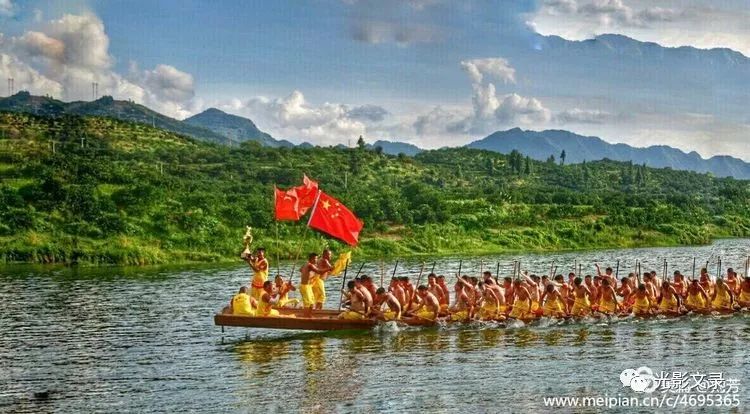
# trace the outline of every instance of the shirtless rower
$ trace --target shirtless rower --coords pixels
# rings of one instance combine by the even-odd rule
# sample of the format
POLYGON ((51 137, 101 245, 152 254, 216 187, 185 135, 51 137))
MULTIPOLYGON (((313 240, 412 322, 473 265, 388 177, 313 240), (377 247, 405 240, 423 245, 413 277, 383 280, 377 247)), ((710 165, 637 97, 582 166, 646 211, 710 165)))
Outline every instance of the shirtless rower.
POLYGON ((300 281, 299 290, 305 312, 305 317, 311 317, 313 308, 315 305, 315 300, 311 283, 310 283, 315 273, 321 273, 321 270, 316 265, 318 257, 317 253, 310 253, 308 256, 308 260, 300 269, 301 276, 300 281))
POLYGON ((415 296, 415 289, 408 276, 403 276, 398 278, 406 296, 406 303, 403 304, 403 308, 406 313, 416 304, 412 303, 415 296))
POLYGON ((450 310, 450 321, 465 321, 471 319, 474 307, 474 302, 470 294, 472 288, 469 283, 459 278, 454 286, 455 296, 455 302, 450 310))
POLYGON ((444 295, 443 290, 437 283, 437 275, 434 273, 430 273, 427 278, 428 282, 427 284, 428 290, 431 293, 436 297, 441 305, 441 308, 444 301, 443 297, 444 295))
POLYGON ((610 283, 610 279, 606 277, 601 281, 601 286, 599 289, 598 312, 602 313, 608 316, 617 314, 619 306, 617 300, 617 295, 610 283))
POLYGON ((725 282, 728 286, 730 290, 734 293, 738 292, 739 285, 739 281, 737 277, 737 273, 731 267, 727 269, 727 276, 725 282))
POLYGON ((349 309, 338 315, 339 319, 354 320, 360 320, 364 319, 368 316, 372 302, 371 300, 368 301, 367 297, 363 294, 362 290, 357 288, 356 282, 352 280, 347 283, 347 287, 350 295, 350 299, 351 303, 349 309))
POLYGON ((372 313, 379 319, 388 321, 393 320, 400 320, 402 315, 402 311, 400 303, 393 293, 387 291, 381 287, 376 292, 373 304, 372 313), (387 305, 387 310, 383 311, 383 305, 387 305))
POLYGON ((672 286, 675 290, 677 294, 683 299, 686 297, 687 291, 687 287, 685 281, 684 275, 682 275, 680 271, 674 271, 673 275, 673 279, 672 286))
POLYGON ((564 275, 559 274, 555 276, 554 280, 558 284, 557 288, 563 299, 565 305, 566 313, 572 306, 573 302, 573 298, 571 286, 564 280, 564 275))
POLYGON ((621 280, 621 286, 617 289, 617 293, 623 300, 621 306, 622 312, 628 313, 632 307, 632 296, 633 290, 631 286, 629 277, 623 277, 621 280))
POLYGON ((563 318, 567 313, 566 311, 567 305, 563 296, 556 286, 552 282, 546 286, 541 299, 543 303, 543 314, 545 317, 556 318, 563 318))
POLYGON ((593 279, 591 275, 586 275, 584 278, 584 283, 590 292, 591 293, 590 298, 591 303, 594 304, 598 303, 598 290, 597 286, 594 285, 593 279))
POLYGON ((486 289, 489 289, 494 291, 497 297, 498 301, 498 308, 499 314, 504 314, 507 308, 505 300, 505 295, 503 290, 495 281, 492 277, 485 279, 485 283, 484 285, 486 289))
POLYGON ((399 302, 401 306, 402 310, 406 311, 407 299, 406 293, 403 288, 398 277, 393 277, 389 286, 389 291, 392 292, 399 302))
POLYGON ((322 255, 316 263, 317 270, 310 281, 315 302, 315 309, 322 309, 326 299, 325 282, 333 268, 333 267, 330 261, 332 253, 330 249, 327 248, 323 250, 322 255))
POLYGON ((417 296, 420 300, 420 303, 414 311, 414 316, 418 317, 418 318, 430 321, 435 321, 440 311, 440 303, 435 295, 428 291, 427 286, 421 284, 417 289, 417 296))
POLYGON ((648 293, 651 306, 656 306, 656 301, 658 294, 658 290, 656 284, 655 276, 651 273, 647 272, 643 274, 643 284, 645 285, 647 294, 648 293))
POLYGON ((706 268, 702 268, 700 272, 699 282, 701 286, 704 290, 709 295, 713 293, 713 282, 706 268))
POLYGON ((533 303, 531 293, 520 279, 513 280, 513 302, 512 309, 508 316, 508 317, 520 320, 527 320, 533 317, 533 303))
POLYGON ((750 276, 745 276, 742 281, 739 287, 740 289, 739 296, 737 300, 738 303, 741 308, 745 308, 750 307, 750 276))
POLYGON ((720 277, 716 282, 714 291, 711 300, 711 305, 714 310, 723 311, 729 311, 733 310, 734 298, 734 294, 729 287, 725 281, 720 277))
POLYGON ((442 297, 439 297, 441 308, 441 312, 446 312, 450 304, 450 290, 446 284, 444 275, 439 275, 436 279, 436 284, 441 288, 443 293, 442 297))
POLYGON ((366 276, 362 276, 360 277, 355 277, 354 281, 355 283, 355 287, 361 294, 364 298, 366 302, 372 305, 373 301, 373 296, 363 283, 366 276))
MULTIPOLYGON (((480 319, 486 321, 491 320, 504 319, 504 316, 501 311, 499 298, 503 295, 498 296, 497 292, 489 285, 483 282, 480 282, 482 287, 482 304, 479 313, 480 319)), ((487 282, 491 283, 494 281, 490 277, 487 282)))
POLYGON ((658 313, 675 316, 678 315, 682 304, 682 299, 676 288, 668 281, 664 280, 662 283, 660 291, 660 300, 658 313))
POLYGON ((653 307, 652 296, 648 292, 646 285, 642 283, 638 285, 637 290, 632 294, 633 300, 633 308, 632 308, 634 316, 647 316, 653 314, 652 305, 653 307))
POLYGON ((506 312, 512 306, 514 298, 513 279, 510 277, 504 277, 503 281, 503 285, 506 307, 506 312))
POLYGON ((687 297, 685 301, 685 306, 689 311, 704 312, 709 309, 710 301, 707 293, 701 284, 700 284, 698 279, 693 279, 687 289, 687 297))
POLYGON ((610 286, 612 287, 616 286, 617 282, 617 281, 614 274, 613 276, 613 270, 610 266, 605 269, 605 273, 602 273, 600 267, 598 263, 595 264, 595 265, 597 272, 597 276, 599 276, 603 280, 608 279, 610 282, 610 286))
POLYGON ((591 301, 592 293, 588 287, 583 283, 583 279, 577 276, 574 280, 574 303, 571 312, 571 316, 581 317, 582 316, 587 316, 591 310, 591 301))
POLYGON ((373 280, 369 275, 362 275, 360 278, 362 286, 367 289, 371 296, 372 297, 374 298, 378 289, 373 280))

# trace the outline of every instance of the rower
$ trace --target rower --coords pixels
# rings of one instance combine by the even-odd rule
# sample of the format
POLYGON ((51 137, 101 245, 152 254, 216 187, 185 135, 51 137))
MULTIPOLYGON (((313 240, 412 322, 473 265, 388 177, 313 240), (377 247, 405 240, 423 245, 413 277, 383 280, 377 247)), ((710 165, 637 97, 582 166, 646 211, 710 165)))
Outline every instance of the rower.
POLYGON ((633 314, 636 316, 647 316, 652 314, 652 303, 651 296, 648 292, 646 285, 643 283, 639 284, 637 289, 632 295, 634 299, 633 302, 633 314))
POLYGON ((373 296, 363 283, 365 276, 360 276, 362 277, 355 277, 354 281, 355 285, 355 287, 361 294, 364 298, 366 302, 372 304, 373 302, 373 296))
POLYGON ((512 306, 514 298, 513 281, 512 277, 504 277, 503 282, 503 288, 504 290, 506 307, 512 306))
POLYGON ((610 286, 614 288, 614 286, 616 286, 617 281, 614 275, 613 274, 613 270, 610 266, 605 269, 605 273, 601 273, 600 267, 598 263, 595 264, 595 265, 597 272, 597 276, 598 276, 603 279, 602 280, 606 279, 610 280, 610 286))
POLYGON ((685 302, 685 306, 688 310, 702 312, 707 310, 710 303, 708 295, 702 285, 700 284, 698 279, 693 279, 687 289, 687 297, 685 302))
POLYGON ((659 309, 659 314, 678 315, 681 305, 681 297, 678 291, 671 285, 669 281, 663 280, 661 287, 659 309))
POLYGON ((505 295, 503 290, 495 281, 491 276, 485 280, 484 286, 487 289, 493 290, 498 300, 498 315, 504 314, 507 308, 505 300, 505 295))
POLYGON ((623 312, 629 312, 633 305, 632 300, 632 296, 633 290, 630 283, 631 279, 630 277, 623 277, 621 280, 621 286, 618 288, 617 293, 623 300, 621 307, 623 312))
POLYGON ((610 316, 616 314, 618 310, 618 304, 615 291, 611 285, 609 278, 605 277, 601 282, 601 286, 599 292, 598 311, 606 315, 610 316))
POLYGON ((310 253, 308 256, 308 260, 300 269, 301 276, 299 289, 301 298, 305 309, 305 314, 308 318, 312 316, 312 310, 315 304, 315 299, 311 283, 314 274, 318 273, 322 273, 316 264, 318 257, 317 253, 310 253))
POLYGON ((400 284, 404 291, 406 301, 403 305, 406 312, 410 310, 414 304, 412 303, 415 295, 414 287, 410 280, 408 276, 400 276, 399 279, 400 284))
POLYGON ((398 300, 393 293, 387 291, 381 287, 376 291, 373 303, 372 313, 376 315, 377 318, 387 321, 394 320, 401 320, 401 306, 398 300), (388 309, 383 312, 383 305, 386 305, 388 309))
POLYGON ((587 287, 591 294, 590 300, 594 304, 598 302, 598 290, 596 286, 594 285, 592 276, 587 274, 584 278, 584 283, 586 287, 587 287))
POLYGON ((238 315, 242 315, 255 316, 257 304, 254 298, 247 294, 248 290, 247 286, 242 286, 237 294, 233 296, 229 304, 228 313, 238 315))
POLYGON ((272 308, 277 304, 277 299, 275 299, 276 293, 274 290, 274 284, 270 281, 266 281, 263 285, 263 293, 257 307, 256 316, 261 317, 276 317, 280 316, 278 310, 272 308))
POLYGON ((393 293, 398 300, 401 306, 402 310, 405 310, 408 300, 406 296, 406 293, 403 288, 398 277, 393 277, 389 286, 389 291, 393 293))
POLYGON ((265 247, 260 247, 255 250, 255 254, 249 255, 242 257, 253 271, 253 277, 251 281, 251 296, 257 301, 263 293, 263 285, 268 278, 269 263, 265 256, 265 247))
POLYGON ((721 277, 716 282, 714 292, 712 296, 711 304, 713 309, 722 311, 733 310, 734 294, 726 283, 721 277))
POLYGON ((378 288, 374 283, 373 278, 367 275, 362 275, 360 278, 362 286, 370 293, 371 297, 375 296, 378 289, 378 288))
POLYGON ((581 317, 582 316, 587 316, 591 310, 591 301, 592 293, 588 287, 583 283, 583 279, 577 276, 574 280, 574 303, 571 312, 571 316, 581 317))
POLYGON ((317 270, 311 279, 310 283, 315 303, 314 307, 319 310, 322 309, 326 300, 325 281, 333 269, 333 267, 330 261, 331 259, 332 253, 330 249, 327 248, 323 250, 322 255, 316 263, 317 270))
POLYGON ((351 305, 349 309, 343 312, 337 316, 341 319, 352 320, 361 320, 366 318, 369 313, 370 308, 372 304, 372 300, 368 301, 367 297, 363 294, 362 290, 357 288, 356 282, 352 280, 347 283, 347 287, 350 294, 351 305))
POLYGON ((436 283, 442 290, 442 296, 438 297, 440 301, 441 308, 441 312, 446 312, 450 304, 450 290, 446 284, 444 275, 439 275, 436 279, 436 283))
POLYGON ((450 310, 451 313, 450 318, 451 321, 465 321, 471 319, 473 311, 474 303, 470 295, 471 294, 466 291, 472 288, 469 283, 459 278, 454 286, 455 296, 455 302, 453 306, 450 310))
POLYGON ((530 292, 520 279, 513 280, 513 302, 512 309, 508 317, 520 320, 527 320, 533 316, 533 304, 530 292))
MULTIPOLYGON (((482 305, 479 312, 480 319, 485 320, 497 320, 501 316, 500 301, 497 293, 491 286, 484 283, 485 282, 480 282, 482 289, 482 305)), ((493 280, 489 277, 488 282, 493 282, 493 280)))
POLYGON ((566 305, 565 300, 558 288, 552 282, 546 286, 541 299, 543 303, 543 314, 545 317, 556 318, 563 318, 566 314, 566 305))
POLYGON ((658 290, 656 286, 655 274, 647 272, 643 274, 643 284, 645 285, 647 294, 649 295, 650 302, 651 306, 656 305, 656 299, 658 294, 658 290))
POLYGON ((682 298, 686 298, 686 288, 685 284, 684 275, 682 275, 680 271, 674 271, 673 275, 673 279, 672 286, 676 292, 678 296, 682 298))
POLYGON ((739 281, 737 277, 737 273, 732 269, 734 268, 728 268, 727 271, 726 283, 731 291, 736 293, 737 292, 738 292, 739 285, 739 281))
POLYGON ((740 285, 740 291, 739 296, 737 301, 740 307, 745 308, 750 306, 750 275, 746 275, 743 279, 740 285))
POLYGON ((569 284, 565 282, 563 274, 557 274, 554 279, 558 286, 557 285, 558 290, 561 295, 565 305, 565 310, 570 309, 573 303, 573 296, 571 292, 571 288, 569 284))
POLYGON ((440 304, 436 296, 427 290, 429 289, 424 285, 420 285, 417 289, 416 295, 421 301, 414 311, 414 316, 424 320, 433 321, 437 318, 440 310, 440 304))
POLYGON ((429 292, 433 294, 438 300, 441 304, 441 308, 444 302, 443 297, 443 291, 441 287, 437 283, 437 275, 434 273, 430 273, 427 278, 428 280, 427 286, 429 292))
POLYGON ((707 269, 706 268, 702 268, 700 272, 700 279, 699 277, 700 282, 699 282, 701 286, 707 294, 711 294, 713 291, 713 283, 707 269))
POLYGON ((290 291, 295 291, 296 289, 294 285, 289 281, 285 281, 281 275, 276 275, 274 282, 277 291, 279 296, 276 306, 277 308, 290 307, 295 307, 299 304, 299 300, 295 298, 289 299, 288 295, 290 291))

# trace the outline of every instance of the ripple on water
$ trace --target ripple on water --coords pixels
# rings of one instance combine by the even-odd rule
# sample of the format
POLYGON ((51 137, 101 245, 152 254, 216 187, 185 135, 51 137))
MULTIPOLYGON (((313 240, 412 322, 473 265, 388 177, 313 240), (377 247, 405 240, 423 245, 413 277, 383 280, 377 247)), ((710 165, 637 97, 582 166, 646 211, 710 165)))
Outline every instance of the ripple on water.
MULTIPOLYGON (((716 371, 743 379, 750 378, 750 326, 747 312, 729 316, 690 316, 677 320, 628 318, 613 320, 560 321, 546 320, 529 324, 508 322, 503 329, 494 324, 444 325, 432 328, 398 327, 385 323, 366 333, 295 333, 261 330, 228 329, 223 338, 211 317, 248 278, 245 268, 184 270, 138 269, 20 268, 3 268, 0 279, 0 412, 223 412, 294 411, 317 412, 446 412, 476 410, 534 412, 541 410, 541 396, 611 394, 623 393, 618 377, 621 370, 646 365, 655 369, 716 371), (50 391, 47 399, 34 398, 33 392, 50 391)), ((707 257, 712 246, 695 248, 636 250, 523 256, 524 267, 545 269, 553 259, 557 263, 621 260, 621 270, 631 267, 636 257, 644 258, 644 269, 661 263, 655 257, 668 257, 671 263, 692 263, 692 255, 707 257)), ((745 256, 748 241, 720 241, 725 263, 745 256)), ((457 262, 439 259, 437 268, 448 274, 457 268, 457 262)), ((419 263, 406 260, 401 267, 405 272, 417 274, 419 263)), ((337 284, 329 284, 329 307, 338 299, 337 284)), ((479 259, 463 259, 463 269, 479 269, 479 259)), ((365 266, 365 272, 378 275, 378 264, 365 266)), ((503 270, 517 257, 502 257, 503 270)), ((749 403, 747 391, 742 393, 744 407, 749 403)))

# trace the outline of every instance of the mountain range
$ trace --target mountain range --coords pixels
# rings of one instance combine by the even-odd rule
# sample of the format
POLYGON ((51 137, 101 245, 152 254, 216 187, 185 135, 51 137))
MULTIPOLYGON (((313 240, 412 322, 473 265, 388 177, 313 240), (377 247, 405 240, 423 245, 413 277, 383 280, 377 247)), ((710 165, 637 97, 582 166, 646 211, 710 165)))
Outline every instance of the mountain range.
MULTIPOLYGON (((482 139, 470 143, 465 147, 507 153, 516 150, 536 160, 545 160, 551 156, 558 158, 564 149, 566 156, 565 163, 575 163, 605 159, 632 162, 658 168, 667 167, 678 170, 687 170, 714 174, 716 176, 750 179, 750 164, 732 156, 715 156, 705 160, 696 152, 686 153, 670 146, 655 146, 639 148, 624 144, 611 144, 597 137, 584 136, 562 130, 531 131, 514 128, 509 130, 496 132, 482 139)), ((286 140, 279 140, 260 130, 250 119, 226 113, 213 107, 182 121, 168 117, 131 101, 115 100, 108 95, 90 102, 78 101, 68 103, 48 97, 31 95, 23 91, 12 96, 0 99, 0 111, 21 112, 44 116, 56 117, 68 114, 102 116, 146 124, 201 140, 230 145, 246 141, 256 141, 265 146, 278 147, 294 147, 293 143, 286 140)), ((396 155, 401 153, 412 156, 424 150, 412 144, 395 141, 380 140, 366 146, 371 149, 379 147, 387 154, 396 155)), ((301 143, 302 147, 312 146, 308 143, 301 143)))

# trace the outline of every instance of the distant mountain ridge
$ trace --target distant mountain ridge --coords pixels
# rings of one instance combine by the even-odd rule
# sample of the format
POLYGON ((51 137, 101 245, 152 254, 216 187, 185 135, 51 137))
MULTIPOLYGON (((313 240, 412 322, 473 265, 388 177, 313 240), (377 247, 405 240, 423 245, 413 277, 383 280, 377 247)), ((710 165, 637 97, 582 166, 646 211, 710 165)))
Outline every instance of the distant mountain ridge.
POLYGON ((677 170, 686 170, 713 174, 722 177, 733 177, 739 179, 750 179, 750 163, 731 156, 715 156, 705 160, 695 151, 687 153, 675 148, 663 145, 639 148, 624 144, 611 144, 597 137, 589 137, 562 130, 526 131, 519 128, 514 128, 509 130, 496 132, 482 139, 470 143, 465 147, 507 153, 516 150, 536 160, 545 160, 551 155, 558 159, 562 151, 566 152, 565 163, 575 163, 605 159, 632 162, 658 168, 668 167, 677 170))
POLYGON ((402 153, 408 156, 412 156, 416 155, 424 150, 412 144, 403 142, 395 141, 382 140, 378 140, 371 144, 367 144, 367 148, 374 149, 380 147, 384 153, 391 155, 397 155, 402 153))
POLYGON ((276 140, 269 134, 259 130, 252 120, 240 116, 229 114, 213 107, 202 112, 186 119, 183 122, 197 127, 204 128, 226 137, 231 140, 236 142, 251 141, 256 141, 264 145, 272 147, 291 147, 295 144, 285 140, 276 140))

